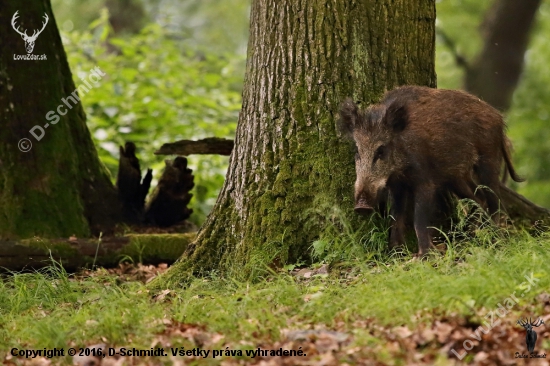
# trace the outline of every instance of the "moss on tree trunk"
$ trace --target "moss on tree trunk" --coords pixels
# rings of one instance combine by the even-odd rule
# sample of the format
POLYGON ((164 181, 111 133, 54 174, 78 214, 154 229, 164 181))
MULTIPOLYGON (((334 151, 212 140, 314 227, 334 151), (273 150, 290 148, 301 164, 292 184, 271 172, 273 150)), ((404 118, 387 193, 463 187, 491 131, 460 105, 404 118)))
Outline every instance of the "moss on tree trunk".
POLYGON ((226 180, 214 208, 187 252, 164 278, 164 284, 181 282, 186 275, 212 270, 242 269, 258 255, 277 264, 308 257, 310 246, 323 230, 326 207, 338 207, 349 214, 349 221, 356 220, 352 207, 355 174, 351 146, 342 142, 334 129, 340 102, 348 95, 367 104, 377 100, 385 90, 404 84, 436 86, 434 66, 434 47, 435 1, 413 0, 308 1, 304 0, 259 0, 252 3, 247 66, 243 96, 243 103, 226 180))
MULTIPOLYGON (((2 37, 0 44, 0 239, 11 239, 36 235, 43 237, 84 236, 107 229, 118 219, 118 212, 116 192, 108 173, 99 160, 86 124, 86 118, 81 104, 68 99, 76 88, 69 67, 49 0, 41 0, 24 3, 9 1, 0 1, 0 33, 2 37), (15 60, 13 55, 27 55, 23 38, 11 27, 12 17, 17 10, 18 16, 16 23, 20 31, 27 30, 28 35, 42 28, 45 13, 50 19, 36 40, 32 55, 46 55, 46 60, 37 61, 15 60), (38 141, 29 132, 36 124, 44 129, 44 136, 38 141), (45 118, 49 111, 61 117, 57 123, 45 118), (33 147, 27 152, 22 152, 19 147, 27 148, 31 142, 33 147), (70 108, 63 102, 64 98, 69 102, 70 108), (25 137, 29 141, 21 142, 25 137)), ((77 80, 77 86, 84 82, 77 80)), ((37 136, 43 134, 37 130, 37 136)))

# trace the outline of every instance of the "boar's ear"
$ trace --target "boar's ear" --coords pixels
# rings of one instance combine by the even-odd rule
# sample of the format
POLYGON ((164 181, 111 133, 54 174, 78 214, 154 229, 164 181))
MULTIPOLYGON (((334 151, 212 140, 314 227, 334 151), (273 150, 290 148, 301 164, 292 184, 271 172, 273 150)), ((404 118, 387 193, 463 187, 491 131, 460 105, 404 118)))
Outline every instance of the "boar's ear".
POLYGON ((408 113, 406 105, 393 103, 387 108, 385 119, 387 124, 392 128, 394 132, 399 132, 403 131, 406 127, 408 122, 408 113))
POLYGON ((351 98, 347 98, 341 105, 340 110, 340 117, 337 123, 337 127, 340 132, 346 136, 350 136, 357 127, 360 119, 359 109, 357 105, 353 102, 351 98))

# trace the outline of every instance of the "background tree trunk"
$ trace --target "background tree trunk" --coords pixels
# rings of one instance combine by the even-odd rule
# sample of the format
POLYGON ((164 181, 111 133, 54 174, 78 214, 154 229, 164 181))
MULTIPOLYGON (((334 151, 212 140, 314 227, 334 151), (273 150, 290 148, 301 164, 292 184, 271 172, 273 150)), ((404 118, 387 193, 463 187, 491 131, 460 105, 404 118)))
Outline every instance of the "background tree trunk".
POLYGON ((482 99, 501 111, 507 110, 510 106, 513 94, 522 72, 525 54, 528 44, 530 32, 541 0, 496 0, 486 13, 485 18, 481 26, 481 30, 484 41, 483 48, 474 61, 466 67, 465 81, 464 88, 482 99))
POLYGON ((117 194, 107 171, 100 162, 85 121, 86 117, 80 102, 69 108, 61 101, 75 91, 75 87, 49 0, 40 0, 26 3, 7 1, 0 2, 0 33, 2 37, 0 44, 0 238, 6 239, 38 235, 48 237, 85 236, 91 233, 108 230, 118 218, 117 194), (40 30, 46 13, 50 21, 36 40, 33 55, 46 55, 47 60, 37 61, 14 60, 14 55, 27 55, 21 36, 11 26, 12 15, 19 9, 17 24, 21 30, 28 29, 27 34, 32 35, 33 30, 40 30), (44 117, 50 110, 55 112, 60 104, 67 113, 55 124, 44 117), (38 141, 28 132, 35 125, 41 126, 45 132, 44 137, 38 141), (29 147, 32 142, 32 149, 25 153, 19 149, 29 147), (22 138, 30 139, 22 144, 22 138))
POLYGON ((252 260, 257 250, 278 264, 308 257, 309 247, 322 231, 331 208, 341 208, 350 221, 357 220, 352 207, 355 174, 351 146, 336 136, 335 125, 339 106, 344 97, 351 96, 365 104, 377 101, 385 90, 404 84, 436 86, 434 66, 434 47, 435 1, 407 0, 355 1, 259 0, 252 3, 247 65, 243 95, 243 104, 226 179, 216 204, 187 253, 165 279, 181 280, 181 272, 194 273, 216 269, 224 270, 230 263, 234 269, 252 260))
POLYGON ((105 5, 109 11, 109 21, 115 34, 128 33, 138 33, 144 25, 147 17, 141 0, 106 0, 105 5))

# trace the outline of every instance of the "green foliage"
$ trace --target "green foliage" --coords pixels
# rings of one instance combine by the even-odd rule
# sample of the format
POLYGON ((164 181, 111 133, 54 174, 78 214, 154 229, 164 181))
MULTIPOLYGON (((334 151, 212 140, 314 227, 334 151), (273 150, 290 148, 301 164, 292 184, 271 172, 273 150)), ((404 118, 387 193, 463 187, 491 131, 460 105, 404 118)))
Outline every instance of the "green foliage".
MULTIPOLYGON (((132 4, 144 10, 146 19, 172 32, 179 43, 184 43, 194 49, 204 49, 217 54, 227 53, 245 55, 247 43, 249 26, 250 0, 131 0, 132 4)), ((89 0, 85 1, 73 0, 51 0, 53 9, 60 30, 68 32, 75 30, 80 31, 86 30, 89 24, 98 17, 103 7, 109 5, 109 0, 89 0)), ((111 6, 112 10, 119 12, 119 8, 111 6)), ((112 0, 116 5, 117 0, 112 0)))
POLYGON ((85 1, 73 0, 51 0, 52 8, 54 12, 58 26, 61 31, 85 30, 92 21, 98 17, 100 10, 105 5, 105 0, 89 0, 85 1))
MULTIPOLYGON (((197 139, 211 136, 233 138, 241 102, 240 92, 242 76, 234 71, 241 60, 235 57, 221 57, 181 47, 171 39, 172 35, 158 25, 150 24, 137 35, 124 39, 108 38, 110 31, 105 10, 101 18, 91 24, 90 31, 63 33, 64 43, 76 86, 82 85, 81 78, 87 77, 89 70, 97 66, 106 74, 87 94, 80 92, 88 119, 88 125, 93 135, 101 159, 115 177, 118 164, 118 146, 129 140, 137 144, 142 168, 153 167, 157 177, 164 166, 163 158, 152 155, 163 143, 172 142, 182 139, 197 139)), ((224 179, 228 158, 217 156, 190 156, 189 162, 195 176, 194 198, 191 204, 195 212, 193 217, 196 222, 201 222, 213 204, 224 179)))
POLYGON ((199 47, 219 53, 227 52, 245 55, 247 43, 249 27, 250 0, 203 0, 199 1, 193 0, 144 0, 150 12, 160 25, 178 33, 185 43, 195 48, 199 47))

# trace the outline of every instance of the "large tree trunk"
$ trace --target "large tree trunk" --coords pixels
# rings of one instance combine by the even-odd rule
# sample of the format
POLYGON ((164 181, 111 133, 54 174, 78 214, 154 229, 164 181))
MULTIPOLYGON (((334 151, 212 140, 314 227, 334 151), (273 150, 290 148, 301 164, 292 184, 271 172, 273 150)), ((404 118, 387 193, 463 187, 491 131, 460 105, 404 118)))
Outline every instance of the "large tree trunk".
MULTIPOLYGON (((0 1, 0 32, 2 39, 0 43, 0 239, 10 239, 37 235, 47 237, 83 236, 109 229, 118 219, 117 195, 108 173, 100 162, 85 122, 86 118, 80 101, 68 98, 76 89, 61 41, 49 0, 39 0, 25 3, 10 1, 0 1), (19 10, 15 23, 21 32, 26 29, 29 36, 36 30, 41 29, 45 13, 50 20, 36 39, 32 55, 46 55, 46 60, 36 61, 14 60, 14 55, 27 55, 23 38, 11 27, 12 17, 19 10), (39 141, 28 132, 36 125, 43 129, 44 135, 39 141), (56 124, 53 114, 61 118, 56 124), (22 152, 32 145, 28 152, 22 152), (71 107, 65 105, 64 98, 71 107), (46 114, 51 113, 48 121, 46 114)), ((40 137, 43 133, 37 128, 33 131, 40 137)), ((93 86, 94 81, 86 77, 87 82, 93 86)), ((80 86, 83 81, 76 81, 80 86)))
POLYGON ((542 0, 496 0, 487 12, 481 28, 484 41, 483 48, 472 64, 467 66, 464 86, 466 90, 478 96, 496 108, 502 111, 506 110, 510 107, 513 93, 516 87, 523 69, 524 57, 528 44, 529 37, 536 13, 542 0))
POLYGON ((237 266, 247 263, 258 248, 277 263, 307 258, 309 247, 322 231, 330 208, 341 208, 350 221, 357 220, 352 209, 352 193, 355 176, 351 146, 340 139, 334 131, 339 105, 347 95, 366 104, 377 100, 385 90, 403 84, 436 86, 434 67, 434 44, 435 0, 362 0, 358 1, 256 0, 252 4, 247 66, 243 96, 243 103, 226 180, 214 208, 184 257, 165 279, 179 281, 182 272, 193 273, 214 269, 225 270, 227 262, 237 266))

